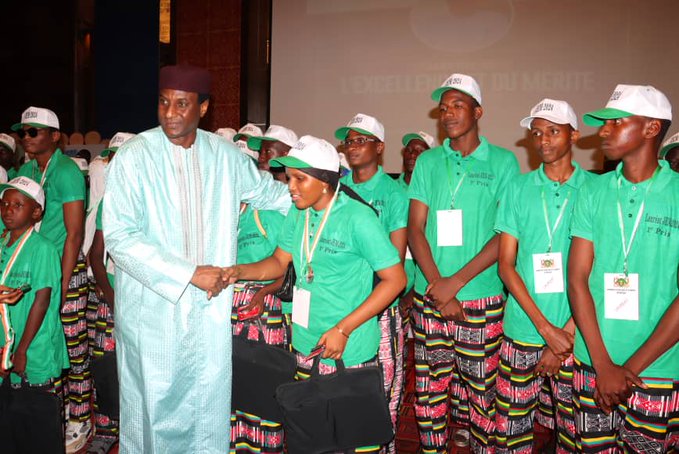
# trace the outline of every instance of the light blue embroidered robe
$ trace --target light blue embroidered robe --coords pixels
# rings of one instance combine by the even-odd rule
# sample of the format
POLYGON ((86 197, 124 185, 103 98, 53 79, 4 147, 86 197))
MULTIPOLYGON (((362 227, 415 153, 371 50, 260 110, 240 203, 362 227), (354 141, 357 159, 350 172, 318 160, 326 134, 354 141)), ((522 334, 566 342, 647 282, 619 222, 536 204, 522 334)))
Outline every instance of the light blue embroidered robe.
POLYGON ((122 146, 108 168, 103 217, 105 244, 116 264, 115 293, 115 322, 121 401, 120 452, 133 454, 170 453, 228 453, 231 388, 231 330, 232 286, 208 302, 206 293, 189 283, 197 265, 229 266, 236 263, 237 229, 240 201, 247 201, 254 209, 287 211, 291 201, 286 186, 257 171, 252 160, 217 135, 199 130, 193 147, 186 149, 172 145, 159 127, 140 134, 122 146))

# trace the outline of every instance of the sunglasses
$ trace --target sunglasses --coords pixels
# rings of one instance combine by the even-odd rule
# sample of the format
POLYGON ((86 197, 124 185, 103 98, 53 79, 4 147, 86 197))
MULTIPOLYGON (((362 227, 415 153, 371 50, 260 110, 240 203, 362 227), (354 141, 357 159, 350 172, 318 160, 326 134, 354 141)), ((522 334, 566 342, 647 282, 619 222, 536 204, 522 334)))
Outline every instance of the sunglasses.
POLYGON ((32 128, 24 129, 20 129, 16 132, 20 139, 24 139, 27 135, 32 138, 35 138, 41 130, 45 129, 49 129, 47 128, 40 128, 30 127, 32 128))

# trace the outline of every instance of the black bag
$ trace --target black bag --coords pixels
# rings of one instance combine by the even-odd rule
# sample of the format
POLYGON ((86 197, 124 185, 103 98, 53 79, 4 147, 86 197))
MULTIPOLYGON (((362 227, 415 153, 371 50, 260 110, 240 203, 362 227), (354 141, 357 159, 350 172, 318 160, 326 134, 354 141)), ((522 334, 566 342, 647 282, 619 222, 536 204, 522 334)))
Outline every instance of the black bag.
POLYGON ((118 420, 120 411, 119 400, 119 385, 115 351, 105 352, 103 356, 97 358, 92 361, 90 368, 96 392, 96 401, 99 408, 99 412, 112 418, 118 420))
POLYGON ((46 390, 30 387, 26 381, 22 379, 21 388, 10 387, 10 378, 6 377, 0 387, 0 441, 3 454, 26 453, 63 453, 65 448, 64 441, 64 429, 62 413, 63 403, 58 396, 46 390))
MULTIPOLYGON (((282 422, 282 413, 274 397, 277 387, 282 384, 294 381, 296 370, 296 359, 294 354, 282 348, 265 344, 260 341, 254 341, 247 339, 247 325, 238 336, 233 336, 232 408, 248 413, 273 422, 282 422)), ((261 332, 261 324, 259 324, 260 337, 264 338, 261 332)))
POLYGON ((294 266, 292 260, 288 265, 288 266, 284 275, 282 286, 273 294, 277 297, 282 301, 287 302, 291 302, 293 298, 293 293, 297 278, 294 266))
POLYGON ((275 396, 283 411, 284 418, 283 423, 289 453, 321 453, 331 451, 341 451, 364 446, 381 445, 390 441, 394 434, 384 390, 383 376, 379 367, 371 366, 362 368, 346 369, 342 360, 337 361, 337 372, 329 375, 318 375, 319 357, 315 357, 310 379, 279 386, 275 396))

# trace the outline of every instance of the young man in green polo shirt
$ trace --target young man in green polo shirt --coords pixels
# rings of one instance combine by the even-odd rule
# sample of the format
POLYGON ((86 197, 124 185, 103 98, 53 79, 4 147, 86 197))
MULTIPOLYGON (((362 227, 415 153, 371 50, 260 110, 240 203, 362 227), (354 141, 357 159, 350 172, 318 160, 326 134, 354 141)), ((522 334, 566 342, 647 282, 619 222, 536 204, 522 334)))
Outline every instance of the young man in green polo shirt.
MULTIPOLYGON (((375 209, 382 225, 403 262, 407 243, 407 224, 408 202, 407 195, 391 177, 385 173, 379 163, 384 154, 385 148, 384 142, 385 134, 383 125, 374 117, 359 113, 344 127, 339 128, 335 133, 335 137, 343 142, 343 149, 351 171, 339 181, 353 190, 375 209)), ((378 358, 385 384, 385 392, 388 400, 393 426, 396 431, 398 414, 403 388, 403 366, 404 332, 401 314, 399 310, 399 299, 396 299, 385 311, 381 313, 378 320, 381 332, 380 346, 378 358)), ((395 453, 395 442, 391 441, 386 452, 395 453)))
MULTIPOLYGON (((41 219, 45 202, 44 192, 38 183, 25 177, 18 177, 0 186, 0 214, 9 234, 0 241, 0 283, 4 289, 20 289, 18 302, 2 305, 4 334, 0 338, 0 348, 9 355, 2 355, 3 362, 0 366, 0 381, 8 379, 17 387, 25 379, 34 392, 43 391, 56 394, 63 400, 62 370, 68 368, 68 356, 59 314, 60 300, 60 260, 57 250, 51 242, 34 230, 34 225, 41 219), (11 326, 14 335, 8 336, 8 330, 11 326)), ((48 427, 36 427, 32 429, 39 437, 18 440, 11 434, 13 425, 8 428, 4 425, 0 432, 4 452, 54 452, 63 446, 62 425, 51 432, 48 427), (14 446, 18 441, 22 445, 14 446)), ((62 419, 62 411, 57 409, 50 417, 62 419)), ((18 427, 29 421, 16 422, 18 427)))
POLYGON ((61 313, 70 361, 70 367, 66 383, 70 423, 67 428, 66 439, 67 452, 74 452, 82 448, 91 432, 90 410, 91 385, 85 312, 87 303, 88 284, 85 259, 81 250, 84 226, 85 180, 77 165, 58 148, 60 136, 58 119, 55 113, 45 108, 30 107, 23 112, 20 122, 12 126, 21 139, 24 150, 34 158, 19 169, 18 176, 25 176, 39 182, 46 195, 45 215, 36 229, 57 248, 61 257, 62 280, 61 285, 61 313))
POLYGON ((286 156, 291 147, 297 142, 298 138, 296 134, 290 129, 277 125, 271 125, 266 131, 263 136, 254 136, 249 138, 247 144, 249 148, 258 152, 257 164, 259 169, 265 171, 270 172, 276 180, 287 183, 287 178, 284 171, 277 168, 272 169, 269 164, 269 161, 276 158, 286 156))
MULTIPOLYGON (((504 339, 501 346, 499 372, 497 382, 497 442, 499 452, 532 452, 534 418, 544 380, 551 387, 551 400, 556 403, 556 422, 557 442, 560 452, 573 452, 575 448, 572 396, 572 349, 575 326, 572 320, 565 285, 565 272, 570 244, 569 229, 573 203, 582 184, 597 176, 582 169, 572 158, 572 147, 579 138, 577 118, 571 106, 564 101, 545 98, 537 104, 520 124, 529 130, 533 144, 543 162, 537 170, 520 176, 509 184, 499 206, 495 228, 500 234, 499 273, 509 292, 504 315, 504 339)), ((555 425, 553 419, 541 418, 540 423, 552 429, 555 425)))
POLYGON ((651 86, 617 85, 605 108, 584 115, 585 124, 598 127, 604 153, 609 160, 623 160, 615 170, 583 185, 576 200, 571 225, 572 242, 568 269, 571 310, 577 326, 574 347, 574 392, 577 451, 582 452, 668 452, 677 441, 677 422, 679 418, 679 314, 678 280, 679 252, 679 175, 670 170, 666 162, 657 160, 658 149, 670 125, 672 116, 670 103, 663 93, 651 86))
POLYGON ((449 398, 453 398, 452 417, 459 421, 464 417, 465 404, 454 401, 464 399, 464 392, 468 392, 472 449, 479 452, 492 451, 494 447, 495 384, 500 343, 502 338, 503 286, 498 276, 496 267, 499 239, 493 229, 498 201, 506 186, 518 173, 518 164, 514 155, 509 151, 491 144, 479 134, 478 122, 483 114, 480 87, 471 76, 453 73, 431 96, 439 105, 440 121, 448 137, 441 146, 425 152, 418 158, 409 187, 410 206, 408 230, 409 244, 417 265, 414 308, 416 379, 416 411, 423 453, 446 453, 448 434, 449 398), (460 374, 462 387, 454 377, 455 372, 460 374))

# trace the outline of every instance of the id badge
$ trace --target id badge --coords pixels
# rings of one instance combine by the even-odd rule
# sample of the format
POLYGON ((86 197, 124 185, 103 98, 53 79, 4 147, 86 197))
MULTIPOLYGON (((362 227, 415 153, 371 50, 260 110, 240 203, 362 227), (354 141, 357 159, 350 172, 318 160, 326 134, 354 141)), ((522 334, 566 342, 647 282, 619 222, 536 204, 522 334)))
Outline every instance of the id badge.
POLYGON ((564 281, 562 261, 562 254, 559 252, 551 252, 553 253, 533 254, 534 281, 536 294, 553 293, 564 293, 564 281))
POLYGON ((309 317, 310 313, 310 301, 311 295, 310 291, 295 286, 293 290, 292 318, 292 322, 298 324, 304 328, 308 328, 309 317))
POLYGON ((638 321, 639 317, 639 275, 636 273, 630 273, 626 277, 624 273, 604 273, 604 287, 605 319, 612 319, 638 321))
POLYGON ((462 210, 458 209, 454 209, 450 210, 437 210, 437 246, 463 246, 463 233, 462 229, 463 225, 462 220, 462 210))

